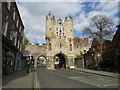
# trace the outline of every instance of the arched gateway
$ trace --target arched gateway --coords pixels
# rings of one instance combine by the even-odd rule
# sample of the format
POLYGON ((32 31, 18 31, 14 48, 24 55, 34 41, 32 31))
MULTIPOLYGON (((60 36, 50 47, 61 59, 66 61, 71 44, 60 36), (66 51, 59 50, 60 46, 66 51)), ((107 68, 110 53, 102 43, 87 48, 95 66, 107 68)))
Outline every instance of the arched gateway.
POLYGON ((67 56, 61 53, 57 54, 54 56, 54 61, 55 63, 54 62, 55 68, 66 68, 67 58, 67 56))

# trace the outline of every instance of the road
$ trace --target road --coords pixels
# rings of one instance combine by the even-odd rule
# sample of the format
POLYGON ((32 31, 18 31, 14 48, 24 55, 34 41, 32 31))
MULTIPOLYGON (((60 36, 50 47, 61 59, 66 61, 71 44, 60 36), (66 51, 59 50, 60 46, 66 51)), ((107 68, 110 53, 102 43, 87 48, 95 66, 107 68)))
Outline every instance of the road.
POLYGON ((119 79, 115 78, 104 76, 97 75, 88 73, 82 72, 75 70, 69 70, 61 69, 57 69, 54 71, 49 71, 45 69, 47 68, 43 67, 40 67, 36 70, 38 78, 39 80, 38 79, 40 86, 40 88, 118 88, 118 80, 119 79))

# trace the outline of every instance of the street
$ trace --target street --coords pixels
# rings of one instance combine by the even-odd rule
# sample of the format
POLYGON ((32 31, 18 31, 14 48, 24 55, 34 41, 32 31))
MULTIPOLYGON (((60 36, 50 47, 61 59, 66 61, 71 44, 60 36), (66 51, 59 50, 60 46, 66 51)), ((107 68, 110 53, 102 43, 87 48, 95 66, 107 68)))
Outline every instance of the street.
POLYGON ((118 88, 118 79, 116 78, 109 77, 105 76, 101 76, 99 75, 93 74, 82 72, 75 70, 58 69, 57 69, 53 71, 49 71, 45 69, 47 68, 43 67, 40 67, 36 70, 38 78, 39 80, 38 79, 40 86, 40 88, 118 88))

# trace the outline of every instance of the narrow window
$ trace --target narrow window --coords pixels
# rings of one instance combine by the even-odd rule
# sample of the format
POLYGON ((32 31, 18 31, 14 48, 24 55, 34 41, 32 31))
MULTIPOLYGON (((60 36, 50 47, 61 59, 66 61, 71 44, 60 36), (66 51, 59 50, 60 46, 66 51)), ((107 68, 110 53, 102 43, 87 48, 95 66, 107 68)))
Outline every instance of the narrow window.
POLYGON ((50 29, 51 31, 51 28, 50 29))
POLYGON ((51 43, 49 43, 49 51, 51 51, 51 43))
POLYGON ((64 27, 63 30, 64 32, 64 27))
POLYGON ((72 44, 70 44, 70 51, 72 51, 72 44))
POLYGON ((58 31, 58 28, 56 28, 56 31, 58 31))
POLYGON ((61 44, 60 42, 60 47, 62 47, 61 44))

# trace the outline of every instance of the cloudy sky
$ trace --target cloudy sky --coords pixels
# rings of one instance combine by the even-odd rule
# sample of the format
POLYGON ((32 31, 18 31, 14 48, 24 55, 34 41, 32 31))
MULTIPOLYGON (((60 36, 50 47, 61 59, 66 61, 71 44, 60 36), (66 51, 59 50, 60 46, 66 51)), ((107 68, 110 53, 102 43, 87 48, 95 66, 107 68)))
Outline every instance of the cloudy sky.
MULTIPOLYGON (((20 12, 20 14, 22 18, 23 23, 25 27, 25 33, 26 37, 30 40, 30 42, 34 44, 35 43, 45 43, 45 20, 46 16, 50 10, 52 12, 50 13, 56 17, 54 18, 58 19, 60 16, 63 19, 71 14, 72 18, 73 16, 74 26, 74 37, 79 37, 83 38, 84 37, 82 33, 82 28, 83 28, 88 25, 89 18, 90 18, 95 15, 102 14, 106 15, 108 17, 114 22, 115 26, 119 24, 118 23, 118 2, 113 0, 115 2, 110 2, 105 1, 99 1, 97 0, 97 2, 87 2, 86 0, 80 1, 82 2, 76 0, 76 2, 67 2, 63 1, 55 2, 37 2, 39 1, 33 2, 27 2, 17 1, 18 8, 20 12)), ((115 31, 117 29, 114 27, 115 31)))

